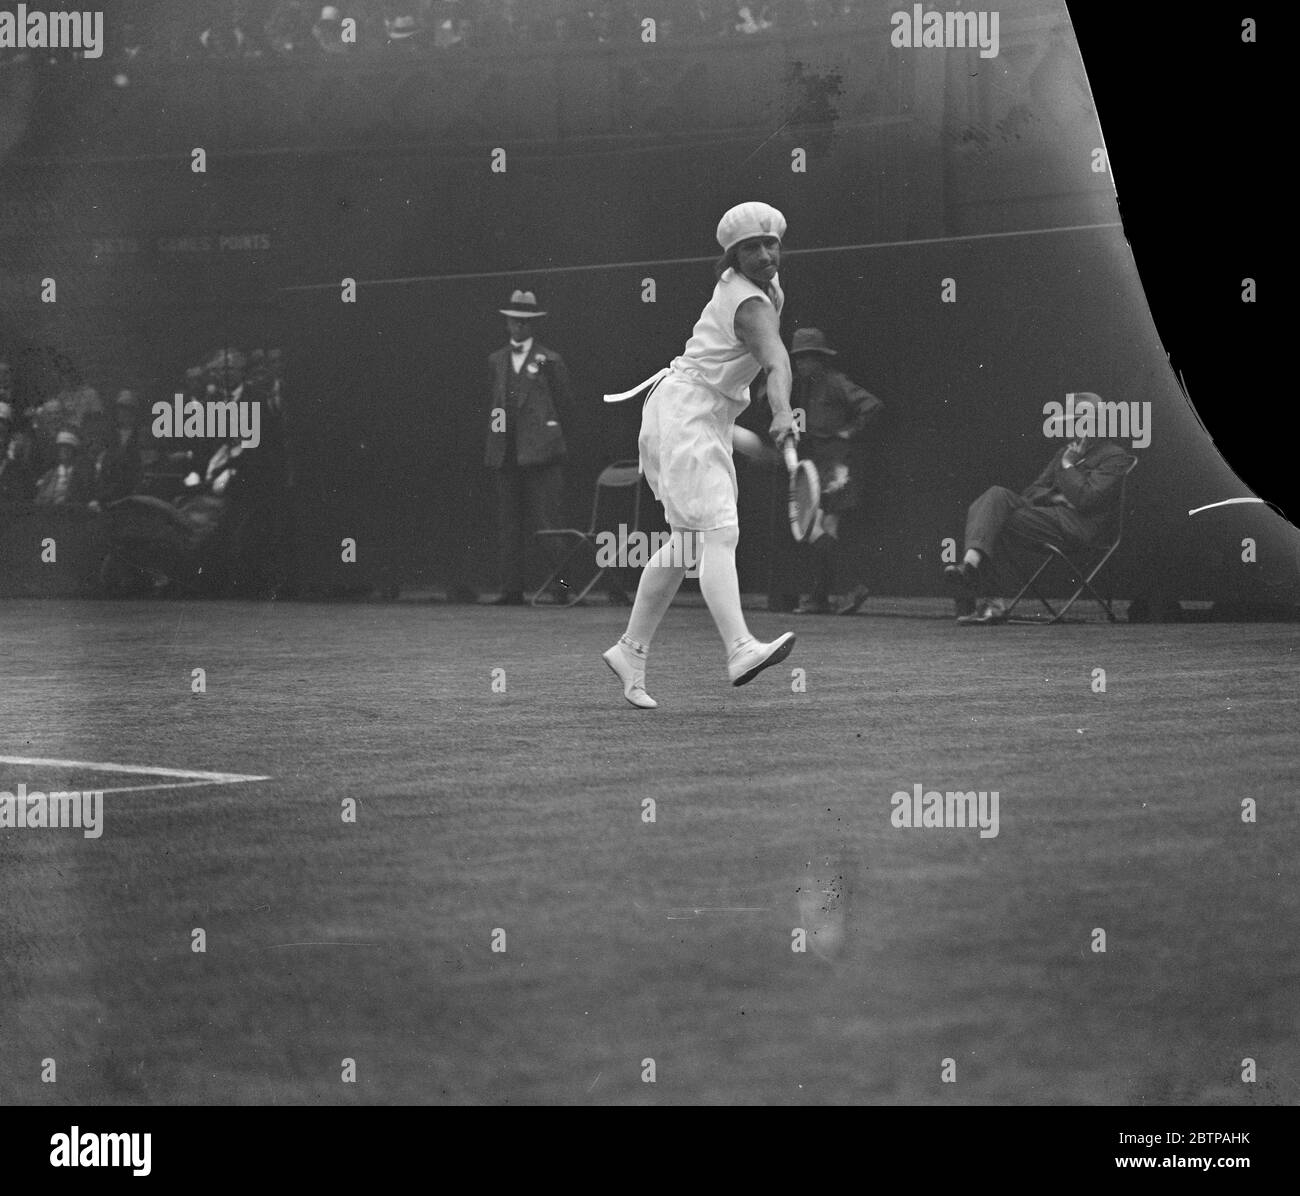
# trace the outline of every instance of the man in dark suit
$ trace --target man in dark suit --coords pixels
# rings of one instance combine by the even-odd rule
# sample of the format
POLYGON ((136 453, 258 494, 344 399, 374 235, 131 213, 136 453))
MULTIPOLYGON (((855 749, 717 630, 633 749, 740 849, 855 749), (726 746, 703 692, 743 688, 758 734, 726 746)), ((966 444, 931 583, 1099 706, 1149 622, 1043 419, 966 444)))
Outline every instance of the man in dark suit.
MULTIPOLYGON (((987 591, 996 563, 1012 551, 1047 541, 1062 547, 1093 544, 1105 533, 1121 493, 1121 482, 1133 458, 1106 438, 1093 436, 1072 440, 1056 453, 1037 479, 1020 494, 998 485, 987 490, 968 508, 963 561, 944 567, 945 581, 954 589, 958 620, 967 623, 997 622, 1001 616, 996 604, 987 604, 976 614, 976 595, 987 591)), ((1075 422, 1081 424, 1085 407, 1091 407, 1093 413, 1086 426, 1095 426, 1098 397, 1087 392, 1074 395, 1075 422)))
MULTIPOLYGON (((857 466, 852 459, 853 442, 860 441, 865 429, 879 417, 885 405, 830 364, 837 351, 830 347, 822 330, 806 326, 795 331, 789 353, 795 375, 791 398, 792 406, 804 408, 806 433, 799 452, 813 461, 818 471, 821 491, 820 519, 814 526, 806 545, 813 574, 813 590, 794 611, 798 614, 824 614, 832 612, 830 597, 835 587, 837 553, 841 520, 858 509, 862 498, 857 466)), ((858 610, 869 595, 866 586, 859 585, 838 608, 836 613, 851 614, 858 610)))
POLYGON ((566 447, 563 429, 573 408, 568 372, 562 357, 534 338, 535 321, 547 313, 539 309, 534 292, 515 290, 507 307, 499 310, 505 317, 511 342, 489 356, 489 399, 485 463, 494 473, 497 486, 500 562, 503 591, 496 605, 521 605, 524 601, 524 570, 528 537, 533 530, 559 527, 566 447))
POLYGON ((143 482, 143 451, 148 445, 140 420, 138 399, 130 389, 124 389, 119 392, 114 404, 114 427, 108 432, 107 441, 94 456, 95 495, 93 505, 97 510, 122 498, 139 492, 143 482))

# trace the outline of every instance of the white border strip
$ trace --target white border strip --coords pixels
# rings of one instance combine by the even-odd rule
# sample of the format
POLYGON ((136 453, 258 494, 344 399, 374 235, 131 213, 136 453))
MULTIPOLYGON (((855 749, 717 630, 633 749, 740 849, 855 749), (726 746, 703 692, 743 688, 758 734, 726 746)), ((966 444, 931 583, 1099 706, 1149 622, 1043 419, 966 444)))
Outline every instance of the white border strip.
POLYGON ((1209 504, 1189 510, 1189 516, 1194 515, 1202 511, 1224 506, 1236 504, 1261 503, 1266 503, 1264 499, 1257 497, 1237 497, 1209 504))

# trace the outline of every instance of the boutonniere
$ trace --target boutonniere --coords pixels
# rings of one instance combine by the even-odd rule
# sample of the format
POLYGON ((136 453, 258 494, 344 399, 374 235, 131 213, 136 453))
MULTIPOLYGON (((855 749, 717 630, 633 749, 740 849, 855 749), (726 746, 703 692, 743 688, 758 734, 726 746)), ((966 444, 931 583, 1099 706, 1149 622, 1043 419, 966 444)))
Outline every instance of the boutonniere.
POLYGON ((538 361, 544 361, 544 358, 539 358, 538 360, 529 362, 526 367, 526 372, 530 375, 534 376, 538 374, 539 370, 538 361))

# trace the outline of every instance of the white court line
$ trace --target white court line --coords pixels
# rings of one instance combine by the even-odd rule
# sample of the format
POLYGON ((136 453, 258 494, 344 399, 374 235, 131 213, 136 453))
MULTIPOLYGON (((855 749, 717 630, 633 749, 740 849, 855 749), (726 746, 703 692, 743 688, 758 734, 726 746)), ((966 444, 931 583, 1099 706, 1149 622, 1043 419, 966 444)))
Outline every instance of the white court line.
POLYGON ((120 785, 116 788, 95 790, 100 793, 142 793, 150 789, 194 789, 204 785, 235 785, 248 781, 270 781, 270 776, 249 776, 240 772, 200 772, 190 768, 152 768, 145 764, 112 764, 90 761, 58 761, 34 755, 0 755, 0 764, 27 764, 40 768, 88 768, 96 772, 123 772, 132 776, 169 776, 186 777, 186 780, 166 781, 156 785, 120 785))
MULTIPOLYGON (((187 781, 185 782, 172 782, 149 785, 123 786, 97 790, 102 794, 137 792, 147 791, 201 787, 217 784, 234 782, 187 781)), ((243 779, 254 781, 268 779, 264 778, 251 777, 243 779)))
MULTIPOLYGON (((197 783, 232 783, 262 781, 272 779, 267 776, 176 769, 161 767, 128 765, 103 762, 94 762, 49 758, 35 758, 0 755, 0 764, 11 764, 60 768, 84 768, 102 772, 160 776, 189 779, 197 783)), ((163 786, 150 786, 147 788, 157 788, 163 786)), ((124 789, 112 791, 128 791, 124 789)))
MULTIPOLYGON (((560 274, 704 263, 716 261, 717 254, 705 256, 605 263, 435 275, 405 276, 360 280, 358 286, 397 285, 560 274)), ((898 248, 1077 232, 1098 229, 1123 228, 1119 221, 1089 224, 882 242, 865 243, 783 250, 782 257, 789 258, 817 254, 898 248)), ((300 292, 338 289, 338 280, 323 283, 303 284, 281 287, 281 292, 300 292)))

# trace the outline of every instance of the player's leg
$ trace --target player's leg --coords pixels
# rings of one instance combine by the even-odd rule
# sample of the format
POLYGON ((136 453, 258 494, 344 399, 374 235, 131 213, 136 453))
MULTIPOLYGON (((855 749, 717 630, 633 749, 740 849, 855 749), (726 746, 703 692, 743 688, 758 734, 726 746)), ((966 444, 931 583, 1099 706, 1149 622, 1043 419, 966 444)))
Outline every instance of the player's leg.
POLYGON ((695 542, 699 533, 673 527, 670 538, 652 556, 641 574, 625 637, 648 650, 659 625, 679 589, 687 571, 695 562, 695 542))
POLYGON ((794 636, 788 632, 769 643, 758 642, 749 631, 741 607, 735 555, 739 532, 736 524, 701 532, 700 589, 726 648, 729 675, 734 686, 745 684, 764 669, 784 659, 793 646, 794 636))
POLYGON ((691 545, 697 533, 674 528, 669 539, 654 554, 642 572, 627 628, 620 641, 604 653, 605 661, 623 683, 625 699, 638 708, 654 708, 657 704, 645 691, 645 671, 649 648, 660 623, 682 583, 688 567, 694 563, 691 545))

